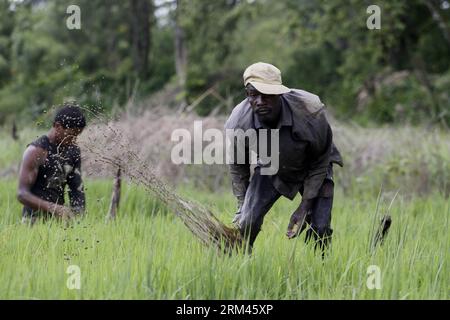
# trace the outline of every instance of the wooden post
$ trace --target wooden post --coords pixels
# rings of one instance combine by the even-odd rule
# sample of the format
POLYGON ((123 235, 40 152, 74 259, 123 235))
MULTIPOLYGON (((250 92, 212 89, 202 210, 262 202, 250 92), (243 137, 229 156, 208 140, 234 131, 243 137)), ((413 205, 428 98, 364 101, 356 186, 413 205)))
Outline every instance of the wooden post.
POLYGON ((115 219, 118 209, 120 201, 121 187, 121 168, 119 167, 117 171, 113 186, 112 196, 111 201, 108 217, 110 219, 115 219))
POLYGON ((13 120, 12 131, 12 137, 16 142, 19 138, 17 132, 17 128, 15 120, 13 120))

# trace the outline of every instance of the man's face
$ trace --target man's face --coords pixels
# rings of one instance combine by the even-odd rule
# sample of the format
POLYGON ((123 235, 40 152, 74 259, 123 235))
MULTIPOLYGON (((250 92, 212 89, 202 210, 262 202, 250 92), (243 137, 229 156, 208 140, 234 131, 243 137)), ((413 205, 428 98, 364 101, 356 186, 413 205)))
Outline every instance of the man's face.
POLYGON ((277 123, 279 119, 281 111, 281 100, 279 95, 270 95, 264 94, 258 91, 251 84, 247 84, 246 89, 247 97, 254 112, 257 116, 260 122, 272 125, 277 123))
POLYGON ((70 145, 75 143, 78 136, 79 135, 80 135, 83 130, 82 128, 65 128, 58 122, 56 122, 54 126, 55 127, 58 143, 59 143, 63 145, 70 145))

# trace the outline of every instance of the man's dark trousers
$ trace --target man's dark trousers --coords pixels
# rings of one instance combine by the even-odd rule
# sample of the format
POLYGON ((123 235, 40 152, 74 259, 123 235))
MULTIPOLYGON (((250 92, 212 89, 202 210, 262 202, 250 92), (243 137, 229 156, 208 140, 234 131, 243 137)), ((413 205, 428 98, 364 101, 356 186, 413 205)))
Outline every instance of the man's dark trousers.
MULTIPOLYGON (((260 174, 260 168, 257 166, 246 193, 245 199, 240 212, 238 223, 241 234, 248 240, 249 249, 251 249, 263 223, 264 217, 281 195, 274 187, 269 176, 260 174)), ((331 215, 333 200, 333 189, 334 187, 332 163, 328 168, 326 177, 319 192, 319 196, 313 200, 311 212, 306 216, 306 221, 311 227, 307 232, 305 240, 308 241, 314 237, 317 246, 323 249, 331 242, 332 229, 330 228, 331 220, 331 215)), ((301 187, 300 194, 304 193, 301 187)))

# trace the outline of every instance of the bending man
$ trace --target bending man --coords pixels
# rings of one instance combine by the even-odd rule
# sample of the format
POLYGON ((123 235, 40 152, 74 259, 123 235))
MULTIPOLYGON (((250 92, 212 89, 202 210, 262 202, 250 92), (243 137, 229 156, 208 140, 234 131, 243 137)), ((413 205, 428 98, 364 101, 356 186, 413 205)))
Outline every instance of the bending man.
POLYGON ((333 142, 332 131, 325 116, 325 106, 316 95, 302 90, 290 89, 282 85, 280 70, 274 66, 266 63, 257 63, 248 67, 244 73, 244 82, 247 98, 234 108, 224 127, 228 130, 244 132, 255 129, 258 147, 256 150, 258 161, 251 180, 249 153, 250 143, 242 139, 235 139, 234 160, 229 166, 232 180, 233 193, 237 197, 239 210, 233 221, 246 239, 249 251, 262 227, 264 217, 276 201, 282 196, 293 199, 298 192, 302 195, 302 200, 298 208, 292 215, 288 226, 287 235, 290 239, 296 237, 308 224, 310 228, 307 232, 306 240, 313 238, 323 250, 331 240, 332 230, 330 226, 334 184, 332 163, 343 165, 341 157, 333 142), (265 146, 266 150, 275 149, 271 157, 278 156, 276 173, 266 175, 262 169, 272 164, 261 163, 261 142, 270 144, 272 139, 268 138, 261 141, 260 137, 270 136, 277 129, 277 149, 270 145, 265 146), (243 150, 247 156, 238 155, 243 150), (264 128, 268 134, 261 135, 264 128), (245 146, 238 146, 239 140, 245 146), (245 160, 239 164, 238 158, 245 160))

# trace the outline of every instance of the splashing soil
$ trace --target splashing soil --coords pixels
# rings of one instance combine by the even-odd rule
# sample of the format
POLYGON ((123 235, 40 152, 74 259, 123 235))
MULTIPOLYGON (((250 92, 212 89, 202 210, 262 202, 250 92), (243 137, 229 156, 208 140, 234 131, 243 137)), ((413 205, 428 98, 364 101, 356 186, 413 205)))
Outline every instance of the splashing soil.
MULTIPOLYGON (((222 251, 226 252, 242 246, 242 239, 238 230, 225 225, 206 207, 197 203, 183 198, 170 188, 161 180, 157 176, 153 167, 140 158, 138 150, 139 146, 133 143, 119 130, 114 128, 113 124, 110 123, 100 127, 104 130, 109 130, 108 134, 104 132, 103 137, 108 139, 108 143, 99 140, 100 135, 96 135, 97 138, 88 138, 82 140, 82 147, 90 153, 95 159, 94 161, 109 165, 115 168, 121 168, 123 175, 127 176, 132 183, 143 186, 144 189, 155 196, 169 208, 200 241, 209 246, 214 246, 222 251), (115 153, 107 152, 112 148, 116 149, 115 153)), ((90 111, 95 118, 103 122, 100 115, 90 111)), ((88 130, 87 137, 89 137, 89 130, 101 129, 97 126, 91 126, 88 130)))

